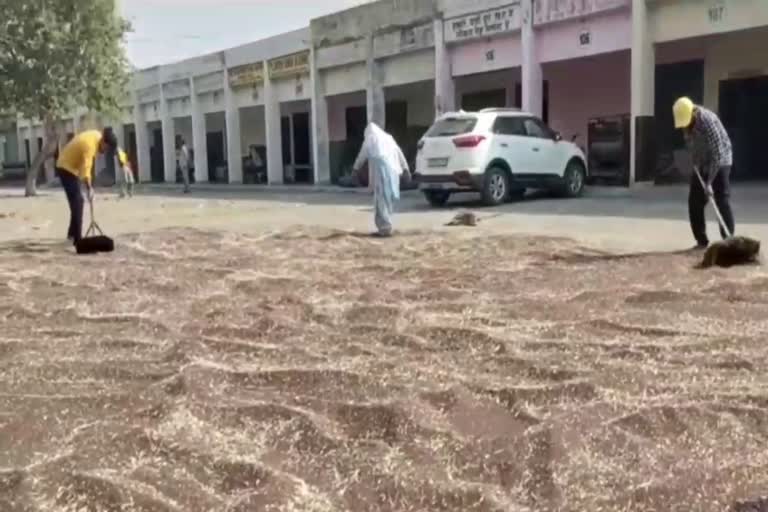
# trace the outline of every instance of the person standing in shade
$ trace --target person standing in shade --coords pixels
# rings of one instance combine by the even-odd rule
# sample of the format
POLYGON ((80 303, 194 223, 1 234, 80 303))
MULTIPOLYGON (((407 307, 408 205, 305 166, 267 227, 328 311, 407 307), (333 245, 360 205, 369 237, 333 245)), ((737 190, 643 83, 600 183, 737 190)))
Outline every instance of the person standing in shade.
MULTIPOLYGON (((705 209, 710 199, 714 199, 726 225, 733 235, 735 228, 735 221, 730 202, 730 176, 733 159, 732 143, 718 115, 704 107, 694 104, 690 98, 682 97, 675 102, 673 109, 675 128, 683 130, 684 136, 692 154, 693 164, 699 171, 707 186, 703 188, 696 175, 692 173, 689 194, 689 217, 692 231, 697 244, 695 249, 705 249, 709 244, 706 228, 705 209)), ((721 227, 721 235, 724 240, 728 236, 721 227)))
POLYGON ((372 122, 365 128, 365 137, 362 147, 352 168, 357 172, 367 161, 369 169, 369 189, 373 190, 375 214, 374 222, 377 228, 376 236, 389 237, 392 233, 392 216, 394 208, 394 202, 400 198, 400 179, 403 174, 409 172, 408 165, 402 151, 395 141, 393 137, 372 122))
MULTIPOLYGON (((56 162, 56 173, 60 180, 68 201, 70 212, 70 220, 67 238, 76 244, 82 237, 83 209, 84 203, 81 188, 81 182, 86 186, 88 200, 92 202, 94 194, 92 180, 94 162, 97 154, 104 154, 106 158, 112 158, 116 155, 120 158, 118 150, 117 138, 111 128, 106 128, 102 131, 91 130, 80 133, 76 136, 63 147, 56 162)), ((126 161, 120 161, 120 165, 125 165, 126 161)))
POLYGON ((183 137, 179 137, 177 140, 177 159, 182 176, 184 187, 184 192, 185 194, 190 192, 190 181, 189 177, 190 163, 190 155, 185 141, 183 137))
POLYGON ((121 169, 120 177, 121 175, 120 184, 120 192, 119 197, 124 198, 127 192, 128 197, 133 197, 135 179, 127 156, 123 150, 118 148, 117 155, 118 163, 121 169))

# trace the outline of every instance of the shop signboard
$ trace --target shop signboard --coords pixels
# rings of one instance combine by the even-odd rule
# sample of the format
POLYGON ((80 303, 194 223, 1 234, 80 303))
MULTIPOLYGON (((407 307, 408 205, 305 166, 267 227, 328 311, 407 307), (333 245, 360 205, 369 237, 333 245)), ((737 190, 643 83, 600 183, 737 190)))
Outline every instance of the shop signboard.
POLYGON ((300 76, 310 72, 310 63, 309 61, 310 53, 309 50, 273 59, 269 61, 269 75, 270 79, 300 76))
POLYGON ((490 37, 513 32, 521 28, 521 0, 516 0, 502 7, 485 11, 477 12, 445 20, 444 25, 445 42, 449 43, 472 39, 490 37))
POLYGON ((264 69, 263 62, 258 62, 231 68, 228 73, 230 86, 234 89, 257 86, 263 83, 264 79, 264 69))

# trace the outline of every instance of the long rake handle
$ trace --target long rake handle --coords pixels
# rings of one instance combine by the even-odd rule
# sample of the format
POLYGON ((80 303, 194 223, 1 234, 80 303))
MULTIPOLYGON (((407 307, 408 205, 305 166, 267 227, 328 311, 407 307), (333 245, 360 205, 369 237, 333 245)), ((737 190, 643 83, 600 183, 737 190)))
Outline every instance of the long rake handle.
POLYGON ((99 225, 95 222, 94 211, 93 201, 90 197, 88 201, 89 202, 89 206, 91 222, 89 227, 86 232, 86 237, 89 236, 92 232, 97 233, 100 235, 104 235, 99 225))
POLYGON ((731 238, 732 234, 726 224, 716 203, 712 197, 707 194, 707 185, 703 179, 699 171, 698 167, 694 166, 694 171, 704 191, 708 196, 708 202, 712 205, 721 228, 726 234, 727 238, 731 238))

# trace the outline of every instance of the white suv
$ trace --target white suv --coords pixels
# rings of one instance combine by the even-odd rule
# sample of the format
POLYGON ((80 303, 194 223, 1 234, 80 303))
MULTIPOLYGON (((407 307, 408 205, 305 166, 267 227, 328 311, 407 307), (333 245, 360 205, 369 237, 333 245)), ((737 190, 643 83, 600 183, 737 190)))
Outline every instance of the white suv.
POLYGON ((587 177, 586 159, 581 149, 573 143, 565 141, 535 116, 515 109, 486 109, 476 113, 460 111, 440 116, 419 142, 414 176, 429 203, 434 206, 443 206, 454 192, 480 192, 484 203, 491 206, 503 203, 514 195, 523 196, 526 188, 551 189, 566 197, 581 196, 587 177))

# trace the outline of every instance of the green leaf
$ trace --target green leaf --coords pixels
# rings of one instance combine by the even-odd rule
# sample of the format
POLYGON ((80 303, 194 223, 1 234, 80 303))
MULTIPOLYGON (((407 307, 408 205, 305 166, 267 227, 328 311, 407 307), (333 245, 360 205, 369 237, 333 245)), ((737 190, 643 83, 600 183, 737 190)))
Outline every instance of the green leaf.
POLYGON ((0 103, 5 111, 16 112, 27 118, 59 118, 77 106, 82 106, 94 111, 110 114, 114 112, 125 92, 129 76, 129 69, 123 45, 124 36, 130 29, 130 25, 117 14, 114 0, 0 0, 0 103))

